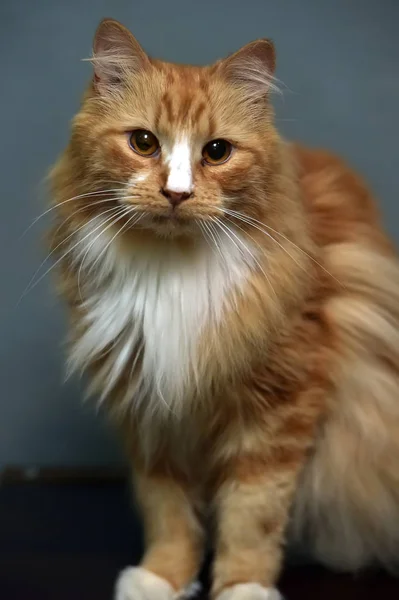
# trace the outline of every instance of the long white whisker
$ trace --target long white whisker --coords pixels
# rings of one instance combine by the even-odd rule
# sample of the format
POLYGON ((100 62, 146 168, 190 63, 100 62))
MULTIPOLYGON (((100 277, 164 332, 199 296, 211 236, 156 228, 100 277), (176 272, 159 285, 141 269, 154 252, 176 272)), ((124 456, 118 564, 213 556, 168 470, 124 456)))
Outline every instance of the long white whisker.
POLYGON ((214 236, 217 241, 216 243, 219 248, 221 249, 222 245, 222 240, 219 232, 220 226, 219 229, 215 225, 212 221, 212 223, 208 223, 209 227, 213 233, 214 236))
MULTIPOLYGON (((107 250, 115 239, 125 231, 129 226, 132 227, 138 223, 143 217, 143 214, 137 216, 136 214, 136 209, 126 207, 125 212, 117 219, 111 223, 111 225, 99 233, 101 235, 112 225, 113 225, 132 212, 134 213, 126 222, 124 225, 122 225, 109 241, 105 247, 101 251, 92 265, 90 266, 89 273, 93 270, 94 267, 101 257, 107 250), (136 216, 136 221, 131 222, 136 216)), ((78 279, 78 283, 79 293, 80 294, 80 274, 84 262, 87 255, 88 249, 83 259, 79 269, 78 279)), ((99 236, 97 236, 95 242, 99 236)), ((82 298, 81 294, 80 297, 82 298)))
MULTIPOLYGON (((269 284, 270 287, 276 298, 277 300, 277 294, 271 282, 269 277, 265 271, 260 263, 252 253, 252 257, 264 275, 269 284)), ((249 234, 241 227, 226 217, 227 220, 235 226, 236 226, 253 240, 253 241, 258 247, 261 250, 262 254, 265 254, 264 250, 258 242, 249 234)), ((231 233, 233 234, 233 232, 230 228, 231 233)), ((243 243, 241 239, 241 243, 243 243)))
POLYGON ((75 216, 75 215, 90 209, 94 206, 97 206, 111 201, 115 201, 116 202, 121 200, 125 197, 120 196, 122 197, 116 197, 108 198, 89 203, 79 208, 72 213, 64 220, 61 223, 57 228, 55 232, 55 234, 57 233, 62 226, 75 216))
MULTIPOLYGON (((20 301, 24 296, 28 292, 31 285, 34 281, 36 277, 44 265, 49 259, 57 250, 61 246, 66 242, 73 236, 82 229, 88 225, 85 223, 70 234, 59 243, 47 255, 36 270, 26 287, 22 295, 20 301)), ((105 214, 119 209, 119 207, 113 207, 103 212, 99 215, 102 216, 105 214)))
MULTIPOLYGON (((119 221, 131 211, 126 207, 121 207, 117 214, 117 218, 110 223, 105 229, 101 230, 99 234, 89 243, 81 262, 78 273, 77 283, 80 297, 83 302, 83 299, 81 292, 80 285, 80 278, 84 263, 91 248, 107 229, 119 221)), ((108 247, 110 243, 107 243, 106 247, 100 252, 99 256, 95 259, 94 264, 96 264, 103 253, 108 247)), ((114 219, 115 214, 110 217, 114 219)), ((114 239, 113 237, 111 241, 114 239)))
MULTIPOLYGON (((122 233, 136 216, 136 209, 126 208, 125 212, 121 216, 116 222, 118 222, 122 217, 126 216, 132 212, 134 213, 128 220, 114 235, 109 241, 96 258, 93 264, 90 266, 89 273, 93 270, 95 266, 106 252, 109 247, 118 235, 122 233)), ((83 265, 83 260, 82 263, 83 265)))
POLYGON ((303 265, 297 261, 297 259, 291 255, 289 251, 277 240, 267 231, 262 228, 266 226, 263 223, 261 227, 256 224, 252 222, 245 216, 240 213, 226 209, 219 209, 253 227, 261 232, 268 237, 282 249, 293 261, 298 266, 303 270, 306 270, 303 265))
MULTIPOLYGON (((80 244, 84 242, 87 238, 100 228, 104 226, 104 223, 102 223, 92 231, 87 234, 80 240, 70 248, 48 269, 45 272, 40 278, 30 286, 27 286, 17 304, 18 305, 26 295, 29 292, 37 286, 44 277, 67 256, 71 252, 80 244)), ((106 222, 113 218, 113 214, 106 222)))
MULTIPOLYGON (((119 235, 125 230, 127 229, 134 217, 136 217, 136 214, 133 214, 128 220, 115 234, 107 244, 105 248, 104 248, 91 266, 89 272, 93 269, 94 265, 98 262, 102 254, 106 252, 106 251, 115 239, 119 235)), ((78 274, 78 288, 81 300, 83 301, 80 286, 80 276, 83 265, 88 252, 93 243, 97 240, 99 236, 98 235, 89 247, 84 256, 81 263, 78 274)), ((117 222, 122 218, 132 212, 136 210, 127 208, 127 210, 115 221, 111 225, 115 224, 117 222)), ((132 225, 134 225, 139 222, 143 215, 139 215, 132 225)), ((103 235, 101 231, 99 235, 103 235)))
POLYGON ((225 229, 227 236, 229 231, 245 249, 249 255, 253 259, 255 263, 263 274, 268 283, 277 300, 277 295, 271 282, 270 279, 262 266, 259 261, 239 236, 238 236, 224 223, 221 220, 217 219, 219 225, 225 229))
MULTIPOLYGON (((237 243, 230 234, 232 232, 229 232, 228 228, 224 226, 221 221, 217 218, 212 218, 212 222, 216 224, 229 238, 242 255, 245 256, 245 252, 243 250, 237 243)), ((238 239, 239 239, 238 236, 234 236, 238 239)), ((248 251, 251 256, 253 255, 248 251)), ((245 246, 244 244, 244 248, 246 248, 245 246)))
MULTIPOLYGON (((20 235, 21 240, 31 228, 41 219, 46 215, 57 208, 67 203, 74 201, 91 196, 93 196, 110 193, 123 191, 119 188, 117 189, 100 190, 84 193, 68 199, 62 202, 56 204, 52 206, 45 211, 40 215, 36 217, 26 230, 20 235)), ((109 201, 113 201, 112 197, 109 201)))
POLYGON ((215 238, 210 229, 208 228, 206 223, 200 219, 197 221, 201 231, 204 238, 213 252, 218 252, 223 260, 224 260, 223 256, 218 246, 215 238))
MULTIPOLYGON (((63 244, 74 235, 83 228, 86 227, 87 223, 84 223, 65 238, 54 248, 50 252, 41 263, 37 269, 29 282, 25 291, 27 291, 29 287, 43 266, 56 251, 63 244)), ((111 201, 120 201, 125 199, 125 197, 116 197, 109 199, 105 199, 97 201, 86 206, 80 208, 75 211, 60 224, 54 233, 53 240, 56 235, 61 227, 66 225, 65 224, 78 213, 94 206, 111 201)), ((108 213, 121 208, 120 206, 116 206, 106 210, 101 213, 101 215, 97 215, 93 218, 97 218, 98 216, 102 216, 108 213)), ((127 199, 132 199, 134 198, 129 196, 127 199)))
MULTIPOLYGON (((343 283, 341 282, 321 264, 317 260, 295 243, 286 236, 268 225, 254 218, 230 209, 219 209, 233 216, 242 220, 255 227, 252 222, 252 221, 259 224, 268 229, 277 235, 281 237, 305 255, 316 264, 327 274, 339 284, 343 287, 345 287, 343 283)), ((263 232, 271 237, 292 259, 296 262, 292 256, 288 252, 288 251, 271 236, 267 232, 263 231, 263 232)))
MULTIPOLYGON (((56 251, 58 247, 64 243, 71 237, 83 228, 87 226, 88 222, 86 222, 80 226, 76 229, 75 229, 55 247, 46 258, 45 261, 47 261, 50 256, 56 251)), ((89 223, 94 219, 100 217, 101 217, 106 214, 115 210, 118 210, 122 208, 121 206, 114 206, 104 211, 98 215, 95 215, 91 220, 90 218, 89 223)), ((65 220, 57 229, 55 233, 58 232, 59 228, 65 225, 65 220)), ((76 214, 76 210, 74 214, 76 214)))
POLYGON ((203 224, 200 219, 195 219, 195 222, 198 226, 200 230, 203 237, 209 246, 210 246, 213 252, 214 248, 207 232, 203 226, 203 224))
POLYGON ((220 244, 218 244, 218 242, 216 238, 212 227, 211 224, 204 221, 203 224, 207 231, 208 231, 209 235, 213 241, 215 247, 221 257, 224 262, 225 258, 221 250, 220 244))
POLYGON ((138 195, 134 196, 128 195, 130 196, 115 196, 111 198, 104 199, 93 202, 77 209, 70 215, 58 226, 53 235, 53 240, 56 235, 61 227, 65 226, 65 224, 69 221, 77 214, 85 211, 95 206, 108 202, 113 201, 117 202, 129 200, 134 200, 138 195))
POLYGON ((113 198, 100 200, 86 205, 72 212, 73 213, 63 220, 54 232, 52 238, 52 242, 53 242, 57 234, 61 228, 65 226, 67 222, 71 220, 74 216, 91 208, 107 202, 114 201, 116 202, 123 199, 123 197, 115 197, 113 198))

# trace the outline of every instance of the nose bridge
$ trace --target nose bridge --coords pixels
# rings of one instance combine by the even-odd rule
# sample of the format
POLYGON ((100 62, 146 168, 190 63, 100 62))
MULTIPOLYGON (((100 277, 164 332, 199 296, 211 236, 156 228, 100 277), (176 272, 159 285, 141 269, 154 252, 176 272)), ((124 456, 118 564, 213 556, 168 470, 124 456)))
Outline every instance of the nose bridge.
POLYGON ((167 158, 167 178, 165 188, 173 193, 191 194, 193 190, 192 163, 192 153, 188 137, 187 136, 183 136, 174 142, 170 154, 167 158))

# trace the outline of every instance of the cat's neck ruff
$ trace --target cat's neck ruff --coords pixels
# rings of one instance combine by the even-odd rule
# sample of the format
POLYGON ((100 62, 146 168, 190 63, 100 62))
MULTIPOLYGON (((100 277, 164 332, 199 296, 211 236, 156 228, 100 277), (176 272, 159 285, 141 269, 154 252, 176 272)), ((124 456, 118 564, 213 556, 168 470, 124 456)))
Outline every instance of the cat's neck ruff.
POLYGON ((107 351, 105 363, 94 381, 94 387, 101 391, 103 399, 110 393, 124 372, 134 370, 138 353, 139 375, 132 380, 123 400, 124 407, 145 405, 151 411, 165 410, 176 415, 181 414, 185 400, 200 383, 198 379, 198 345, 205 328, 216 326, 223 318, 224 311, 231 306, 237 294, 241 293, 256 261, 253 247, 237 233, 219 232, 216 246, 201 237, 187 246, 172 240, 154 239, 147 243, 137 240, 123 246, 107 232, 99 236, 96 230, 98 223, 93 222, 76 234, 83 243, 78 244, 74 258, 81 271, 82 288, 84 292, 84 334, 74 343, 70 358, 70 371, 83 369, 107 351))

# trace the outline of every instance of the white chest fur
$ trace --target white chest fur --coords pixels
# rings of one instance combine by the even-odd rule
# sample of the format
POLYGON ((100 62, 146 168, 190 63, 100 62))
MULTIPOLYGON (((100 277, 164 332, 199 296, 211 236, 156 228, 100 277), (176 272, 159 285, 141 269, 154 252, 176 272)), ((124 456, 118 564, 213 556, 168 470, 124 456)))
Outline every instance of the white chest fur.
POLYGON ((202 239, 188 251, 169 240, 158 240, 145 248, 136 245, 131 253, 123 252, 107 232, 99 236, 87 228, 78 233, 82 242, 77 247, 76 260, 79 265, 84 257, 81 277, 86 299, 85 333, 74 345, 70 359, 70 370, 83 369, 111 346, 104 365, 96 380, 96 388, 101 389, 102 399, 110 392, 123 371, 134 370, 136 350, 141 350, 140 373, 126 392, 125 403, 140 403, 144 401, 150 410, 160 410, 164 407, 177 414, 181 408, 187 389, 196 381, 198 358, 198 341, 206 325, 211 326, 222 320, 224 307, 244 285, 254 260, 247 242, 241 246, 238 240, 220 231, 218 251, 202 239))

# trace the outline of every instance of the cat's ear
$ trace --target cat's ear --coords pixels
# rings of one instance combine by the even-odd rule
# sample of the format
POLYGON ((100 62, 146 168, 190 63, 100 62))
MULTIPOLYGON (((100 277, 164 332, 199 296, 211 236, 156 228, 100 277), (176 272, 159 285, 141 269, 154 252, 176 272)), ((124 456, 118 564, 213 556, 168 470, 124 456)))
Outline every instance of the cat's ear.
POLYGON ((276 63, 275 51, 273 43, 267 39, 259 39, 248 44, 233 54, 219 62, 219 66, 224 76, 233 83, 248 90, 248 92, 254 99, 263 97, 271 91, 275 91, 278 89, 275 83, 274 74, 276 63))
POLYGON ((99 25, 94 36, 93 47, 93 55, 91 59, 94 69, 94 82, 95 86, 101 93, 105 93, 110 90, 114 90, 122 84, 126 76, 145 69, 150 63, 148 56, 134 37, 129 30, 117 21, 112 19, 104 19, 99 25))

